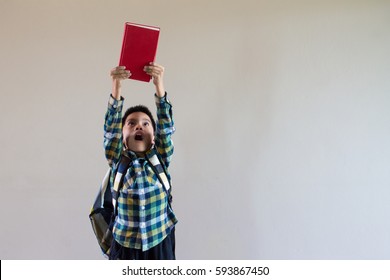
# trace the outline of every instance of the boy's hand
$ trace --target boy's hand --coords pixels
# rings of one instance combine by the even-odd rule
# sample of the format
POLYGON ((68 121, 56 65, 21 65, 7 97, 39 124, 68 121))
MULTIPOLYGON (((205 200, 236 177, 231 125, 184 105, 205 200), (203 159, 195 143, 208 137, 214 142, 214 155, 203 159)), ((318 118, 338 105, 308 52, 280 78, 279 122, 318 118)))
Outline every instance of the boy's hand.
POLYGON ((165 92, 163 83, 164 67, 158 64, 151 62, 150 64, 144 67, 144 71, 148 74, 153 78, 153 82, 156 88, 156 92, 157 96, 161 97, 165 96, 165 92))
POLYGON ((110 73, 113 80, 119 80, 128 79, 131 75, 130 71, 125 69, 127 68, 124 66, 118 66, 114 68, 113 68, 110 73))
POLYGON ((127 79, 132 75, 128 69, 127 71, 125 66, 117 66, 111 70, 110 74, 112 78, 113 83, 112 88, 112 94, 115 99, 119 100, 121 96, 120 92, 121 86, 121 81, 127 79))

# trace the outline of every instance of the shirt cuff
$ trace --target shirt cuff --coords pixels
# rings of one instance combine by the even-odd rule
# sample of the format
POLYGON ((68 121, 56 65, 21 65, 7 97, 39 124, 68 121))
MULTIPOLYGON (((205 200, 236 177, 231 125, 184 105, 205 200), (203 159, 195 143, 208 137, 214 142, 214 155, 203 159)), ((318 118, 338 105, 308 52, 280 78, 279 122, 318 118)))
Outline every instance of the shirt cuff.
POLYGON ((108 103, 108 107, 110 110, 114 110, 115 111, 121 108, 122 108, 124 101, 124 97, 123 99, 122 95, 120 100, 115 99, 112 95, 111 93, 109 99, 108 103))
POLYGON ((155 101, 157 105, 164 106, 166 104, 171 106, 171 104, 167 97, 167 92, 164 93, 166 94, 162 97, 157 96, 157 94, 155 94, 155 101))

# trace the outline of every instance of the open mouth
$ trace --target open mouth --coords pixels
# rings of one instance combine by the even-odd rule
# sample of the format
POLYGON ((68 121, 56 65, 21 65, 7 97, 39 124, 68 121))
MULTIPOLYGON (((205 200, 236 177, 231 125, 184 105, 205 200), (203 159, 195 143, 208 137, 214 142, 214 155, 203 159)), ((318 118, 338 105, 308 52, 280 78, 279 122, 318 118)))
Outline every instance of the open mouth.
POLYGON ((136 134, 134 139, 137 141, 142 141, 143 139, 143 135, 141 134, 136 134))

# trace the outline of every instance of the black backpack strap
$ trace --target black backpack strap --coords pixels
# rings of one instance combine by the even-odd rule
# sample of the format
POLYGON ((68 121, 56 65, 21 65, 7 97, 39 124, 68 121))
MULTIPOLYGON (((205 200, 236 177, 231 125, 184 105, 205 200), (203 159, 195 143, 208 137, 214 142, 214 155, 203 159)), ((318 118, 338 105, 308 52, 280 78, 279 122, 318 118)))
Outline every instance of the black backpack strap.
POLYGON ((131 161, 129 157, 123 154, 122 155, 118 164, 117 172, 116 172, 113 184, 112 197, 112 202, 114 210, 114 214, 116 217, 117 211, 117 202, 121 188, 123 187, 123 183, 126 172, 129 166, 131 161))

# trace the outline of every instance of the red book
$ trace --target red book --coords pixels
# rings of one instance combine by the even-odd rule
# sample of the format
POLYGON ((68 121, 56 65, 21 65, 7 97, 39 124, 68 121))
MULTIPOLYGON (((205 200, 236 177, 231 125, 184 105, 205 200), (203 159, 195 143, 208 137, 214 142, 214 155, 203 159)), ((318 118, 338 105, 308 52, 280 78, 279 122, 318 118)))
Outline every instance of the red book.
POLYGON ((157 50, 160 28, 158 27, 144 25, 127 22, 125 24, 123 40, 119 66, 125 66, 131 73, 130 79, 132 79, 146 82, 150 82, 151 76, 145 73, 144 66, 149 65, 150 62, 154 62, 157 50))

